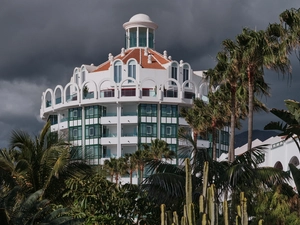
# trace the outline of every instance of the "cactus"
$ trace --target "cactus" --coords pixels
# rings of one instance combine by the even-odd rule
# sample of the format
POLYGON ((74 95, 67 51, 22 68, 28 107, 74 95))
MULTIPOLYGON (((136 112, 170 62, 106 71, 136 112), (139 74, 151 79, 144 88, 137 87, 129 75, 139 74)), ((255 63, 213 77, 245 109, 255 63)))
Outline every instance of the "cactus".
POLYGON ((237 209, 236 224, 238 225, 240 221, 241 225, 248 225, 248 221, 247 204, 247 200, 244 196, 244 192, 241 192, 240 195, 240 203, 241 204, 237 205, 237 209))
POLYGON ((215 186, 213 183, 208 189, 208 195, 207 199, 208 209, 208 213, 209 219, 211 224, 215 224, 215 195, 214 196, 215 190, 215 186))
POLYGON ((176 211, 174 211, 173 214, 173 222, 175 225, 179 225, 178 216, 176 211))
POLYGON ((160 206, 161 212, 161 225, 168 225, 166 223, 165 212, 165 208, 166 208, 165 204, 161 204, 161 208, 160 206))
POLYGON ((224 225, 229 225, 228 209, 228 204, 226 198, 223 203, 223 211, 224 221, 224 225))
MULTIPOLYGON (((208 187, 208 162, 205 161, 203 171, 203 192, 199 199, 199 213, 198 215, 202 225, 218 225, 218 208, 215 202, 215 185, 213 184, 208 187)), ((182 225, 196 225, 196 218, 194 206, 192 202, 192 182, 190 160, 186 158, 185 162, 186 174, 186 184, 185 188, 186 194, 186 203, 184 206, 184 214, 181 218, 180 223, 182 225)), ((235 225, 248 225, 247 200, 244 196, 244 192, 240 192, 240 203, 237 207, 237 213, 235 221, 235 225)), ((179 225, 179 221, 178 217, 177 212, 166 212, 166 207, 163 203, 161 206, 161 225, 179 225)), ((226 198, 223 203, 223 207, 224 225, 229 225, 228 204, 226 198)), ((261 219, 258 223, 258 225, 263 225, 263 220, 261 219)))

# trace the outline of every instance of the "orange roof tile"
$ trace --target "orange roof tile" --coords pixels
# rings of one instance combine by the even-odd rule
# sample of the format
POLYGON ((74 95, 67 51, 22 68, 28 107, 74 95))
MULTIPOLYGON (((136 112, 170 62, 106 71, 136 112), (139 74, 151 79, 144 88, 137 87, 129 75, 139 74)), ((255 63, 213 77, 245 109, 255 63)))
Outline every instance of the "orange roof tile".
MULTIPOLYGON (((120 59, 125 64, 131 59, 133 58, 140 64, 142 68, 161 69, 165 69, 162 65, 170 62, 170 60, 166 59, 159 53, 151 49, 148 49, 148 54, 152 54, 152 59, 151 57, 152 62, 148 64, 148 56, 144 56, 144 49, 142 48, 135 48, 133 49, 127 49, 125 52, 125 56, 121 56, 121 54, 117 55, 114 59, 120 59)), ((97 67, 93 72, 104 71, 108 70, 110 66, 110 61, 108 60, 97 67)))

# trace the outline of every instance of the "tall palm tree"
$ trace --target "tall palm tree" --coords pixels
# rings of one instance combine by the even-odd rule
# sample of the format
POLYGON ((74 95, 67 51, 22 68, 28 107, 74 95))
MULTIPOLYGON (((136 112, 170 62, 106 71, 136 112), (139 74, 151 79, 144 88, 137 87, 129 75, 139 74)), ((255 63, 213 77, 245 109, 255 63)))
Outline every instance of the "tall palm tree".
POLYGON ((132 184, 132 180, 133 174, 137 169, 137 162, 133 154, 125 154, 124 159, 125 157, 126 168, 129 174, 130 178, 130 184, 132 184))
POLYGON ((243 67, 242 68, 241 60, 239 60, 241 52, 239 50, 239 46, 231 40, 227 39, 222 42, 223 47, 223 51, 218 53, 216 58, 217 62, 216 66, 212 69, 208 70, 206 74, 207 75, 206 79, 208 79, 211 86, 215 88, 217 86, 223 87, 223 91, 229 90, 227 96, 230 96, 229 102, 230 106, 230 132, 231 130, 230 137, 229 146, 228 159, 231 163, 234 159, 234 147, 235 129, 237 126, 237 118, 239 118, 239 115, 237 115, 238 110, 237 103, 237 94, 242 92, 237 89, 241 89, 243 84, 241 75, 243 67))
MULTIPOLYGON (((220 97, 219 101, 223 99, 222 103, 229 108, 230 114, 230 136, 228 158, 229 162, 233 161, 235 156, 234 152, 235 134, 235 128, 241 128, 240 119, 246 119, 248 111, 247 97, 248 95, 248 89, 244 79, 245 70, 243 64, 241 46, 231 40, 227 39, 222 42, 223 50, 216 55, 217 63, 215 67, 206 72, 206 78, 209 82, 211 87, 217 90, 216 93, 223 93, 220 97)), ((269 88, 260 75, 255 84, 255 93, 260 93, 264 95, 268 95, 269 88)), ((266 111, 267 109, 255 96, 254 101, 254 110, 257 111, 262 110, 266 111)))
POLYGON ((249 110, 248 115, 248 149, 251 149, 252 145, 253 117, 254 107, 254 98, 255 84, 258 78, 263 80, 264 72, 264 67, 280 72, 284 74, 289 73, 290 69, 290 62, 288 58, 288 53, 286 44, 280 40, 279 32, 280 26, 270 25, 265 31, 262 30, 258 31, 244 28, 241 34, 236 37, 236 43, 240 46, 239 50, 242 55, 241 59, 244 69, 246 73, 246 77, 248 85, 248 106, 249 110))
POLYGON ((203 112, 204 111, 200 110, 205 108, 205 102, 203 101, 199 101, 195 102, 195 99, 191 108, 189 108, 185 107, 181 108, 180 114, 186 121, 192 129, 193 134, 193 138, 194 142, 197 142, 197 139, 199 135, 202 137, 206 137, 207 135, 207 124, 205 123, 205 119, 203 116, 203 112))
POLYGON ((139 184, 143 181, 143 177, 147 160, 149 159, 149 152, 147 148, 145 149, 139 149, 133 154, 132 155, 134 162, 135 160, 136 166, 136 170, 138 174, 138 184, 139 184))

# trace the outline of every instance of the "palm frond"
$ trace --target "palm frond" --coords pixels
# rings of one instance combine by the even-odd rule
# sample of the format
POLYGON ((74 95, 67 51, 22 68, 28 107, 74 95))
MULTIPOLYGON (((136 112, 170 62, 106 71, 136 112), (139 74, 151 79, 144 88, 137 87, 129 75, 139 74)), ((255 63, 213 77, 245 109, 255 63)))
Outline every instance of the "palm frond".
POLYGON ((293 179, 297 189, 298 195, 300 194, 300 171, 295 165, 291 164, 289 164, 289 166, 293 179))

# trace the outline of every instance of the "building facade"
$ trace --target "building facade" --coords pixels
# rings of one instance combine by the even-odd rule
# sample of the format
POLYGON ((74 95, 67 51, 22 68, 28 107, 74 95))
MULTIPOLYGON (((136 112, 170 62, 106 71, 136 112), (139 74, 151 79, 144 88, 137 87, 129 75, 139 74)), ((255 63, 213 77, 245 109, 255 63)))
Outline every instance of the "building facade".
MULTIPOLYGON (((180 126, 188 126, 184 118, 180 117, 180 111, 182 107, 190 107, 195 97, 207 100, 208 86, 204 79, 202 71, 193 71, 189 63, 182 61, 173 60, 166 52, 160 53, 155 50, 155 33, 157 26, 146 14, 138 14, 122 25, 125 30, 125 47, 116 55, 108 54, 108 60, 97 66, 93 65, 84 65, 75 68, 69 83, 64 86, 58 84, 54 90, 49 88, 42 94, 40 114, 41 118, 51 121, 51 132, 67 139, 72 144, 72 158, 77 159, 86 159, 91 165, 103 164, 104 160, 111 157, 120 157, 127 153, 135 152, 143 143, 151 143, 152 139, 158 138, 167 142, 171 150, 177 152, 180 147, 188 144, 178 139, 177 131, 180 126)), ((228 130, 224 129, 219 134, 218 155, 228 151, 228 143, 229 137, 228 130)), ((198 146, 204 148, 210 148, 210 141, 198 139, 198 146)))

